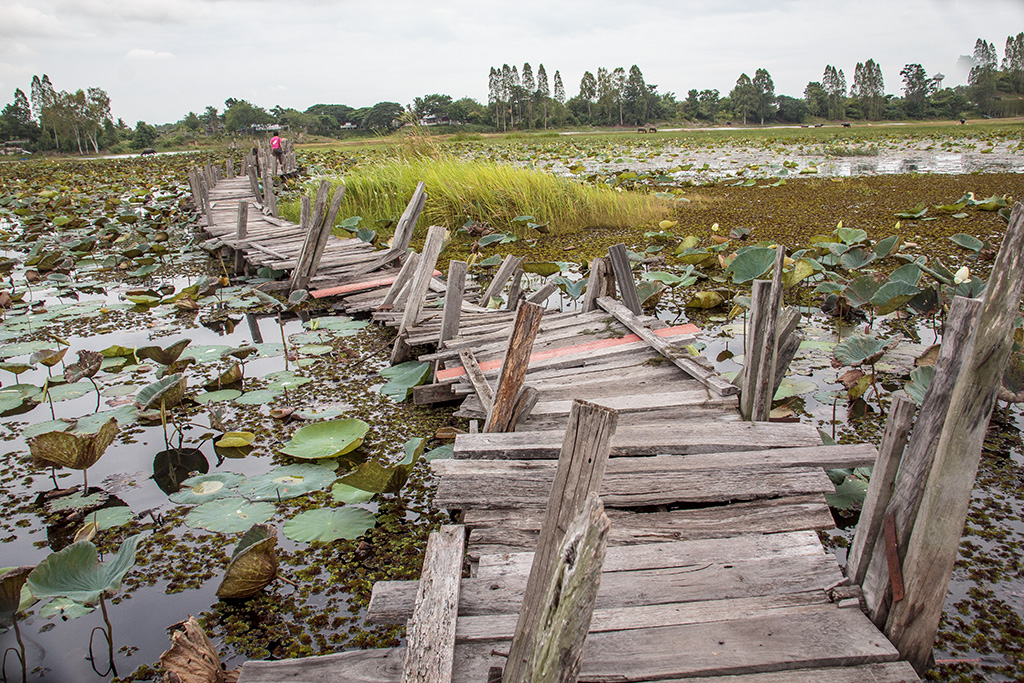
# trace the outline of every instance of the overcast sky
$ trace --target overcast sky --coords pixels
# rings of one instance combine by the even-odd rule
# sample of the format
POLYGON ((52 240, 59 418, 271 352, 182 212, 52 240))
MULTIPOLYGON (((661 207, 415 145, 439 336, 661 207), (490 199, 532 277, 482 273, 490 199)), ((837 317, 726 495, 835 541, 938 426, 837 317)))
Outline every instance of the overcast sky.
POLYGON ((649 82, 683 100, 688 89, 716 88, 726 95, 740 74, 767 68, 779 93, 800 97, 808 81, 820 81, 826 63, 843 69, 851 85, 856 63, 872 58, 882 67, 887 92, 900 94, 900 71, 905 63, 921 63, 929 74, 946 74, 945 86, 966 82, 966 74, 957 68, 958 56, 972 53, 977 37, 993 42, 1001 59, 1007 36, 1024 30, 1024 0, 646 0, 641 2, 496 0, 287 0, 0 0, 0 104, 12 101, 15 87, 29 93, 32 75, 48 74, 57 91, 99 86, 110 93, 113 117, 156 124, 177 121, 190 111, 201 112, 210 104, 221 110, 230 96, 268 108, 278 105, 302 110, 316 103, 340 103, 360 108, 386 99, 408 105, 414 97, 436 92, 486 101, 489 67, 544 63, 550 79, 560 70, 569 98, 577 94, 583 71, 637 64, 649 82))

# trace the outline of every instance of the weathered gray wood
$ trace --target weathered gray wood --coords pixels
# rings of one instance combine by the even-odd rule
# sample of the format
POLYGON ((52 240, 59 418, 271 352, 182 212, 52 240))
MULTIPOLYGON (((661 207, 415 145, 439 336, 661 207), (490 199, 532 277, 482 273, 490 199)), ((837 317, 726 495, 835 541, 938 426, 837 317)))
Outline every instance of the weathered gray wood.
POLYGON ((307 271, 315 249, 315 245, 318 240, 331 182, 325 179, 320 184, 318 188, 307 227, 307 232, 299 253, 298 259, 293 269, 290 280, 290 290, 293 291, 304 288, 308 282, 307 271))
POLYGON ((512 255, 508 255, 499 267, 488 287, 478 300, 478 304, 486 307, 492 296, 497 296, 522 262, 522 257, 517 257, 512 255))
POLYGON ((597 257, 592 260, 582 308, 582 312, 589 312, 597 309, 597 299, 603 297, 614 297, 615 291, 615 279, 610 260, 606 257, 597 257))
POLYGON ((391 247, 370 262, 357 267, 352 270, 352 275, 359 275, 377 270, 391 263, 405 254, 409 247, 415 226, 427 198, 425 190, 425 184, 421 181, 417 185, 412 197, 396 226, 391 247))
POLYGON ((502 364, 492 409, 484 426, 483 432, 500 432, 509 431, 515 427, 512 419, 516 400, 522 387, 527 370, 533 345, 543 314, 543 308, 538 305, 526 302, 518 309, 516 320, 508 342, 506 354, 502 364))
POLYGON ((634 333, 663 356, 692 377, 696 379, 720 396, 727 396, 737 393, 736 387, 720 376, 712 369, 707 368, 699 363, 684 349, 680 349, 664 339, 656 335, 621 304, 609 298, 599 298, 598 305, 610 313, 634 333))
POLYGON ((269 168, 264 165, 263 186, 263 210, 273 217, 278 217, 278 212, 276 204, 276 198, 273 189, 273 177, 269 168))
POLYGON ((417 269, 421 255, 415 252, 410 252, 387 292, 383 300, 380 305, 381 308, 389 308, 397 301, 399 296, 405 287, 407 287, 417 269))
POLYGON ((442 344, 458 334, 466 282, 467 262, 451 260, 449 264, 443 316, 440 332, 437 343, 442 344))
POLYGON ((232 156, 229 156, 226 161, 226 165, 225 176, 228 179, 234 179, 234 160, 232 156))
MULTIPOLYGON (((539 645, 537 630, 546 590, 552 579, 558 560, 558 552, 566 530, 582 509, 588 497, 599 489, 608 460, 611 438, 615 431, 617 419, 616 412, 594 404, 579 401, 573 408, 550 491, 537 549, 526 581, 518 620, 505 671, 506 681, 529 681, 531 656, 539 645)), ((523 309, 531 307, 527 303, 523 309)))
POLYGON ((935 459, 924 490, 918 515, 911 533, 903 566, 906 599, 894 604, 886 624, 887 633, 907 660, 921 673, 927 668, 966 517, 986 431, 1013 342, 1013 327, 1024 287, 1024 205, 1016 203, 986 289, 973 342, 966 356, 951 397, 949 410, 936 449, 935 459))
POLYGON ((674 679, 662 681, 662 683, 911 683, 920 680, 913 668, 906 662, 886 662, 856 666, 798 669, 742 675, 730 675, 726 677, 688 677, 684 679, 674 679))
POLYGON ((303 274, 304 281, 302 287, 306 286, 311 278, 315 276, 333 229, 333 226, 343 200, 345 191, 345 185, 339 185, 335 190, 323 219, 321 227, 314 248, 312 257, 303 274))
POLYGON ((754 421, 767 421, 770 413, 774 392, 773 388, 776 370, 779 341, 778 331, 783 289, 782 274, 785 252, 784 248, 780 245, 776 249, 776 255, 768 300, 762 302, 769 307, 765 327, 761 338, 755 338, 752 342, 762 345, 754 388, 754 397, 750 419, 754 421))
POLYGON ((347 683, 401 683, 405 648, 383 648, 381 649, 357 650, 320 656, 274 661, 262 661, 250 660, 243 663, 239 683, 282 683, 289 680, 298 683, 336 683, 342 679, 347 683))
POLYGON ((609 256, 620 298, 627 309, 635 315, 641 315, 642 310, 626 249, 624 244, 620 243, 609 248, 609 256))
POLYGON ((512 275, 508 299, 505 306, 506 310, 516 310, 519 302, 522 297, 522 281, 525 273, 521 267, 517 267, 512 275))
POLYGON ((523 386, 517 398, 512 412, 511 423, 516 427, 523 425, 530 416, 539 401, 539 391, 535 388, 531 386, 523 386))
MULTIPOLYGON (((236 228, 236 239, 242 240, 246 238, 247 233, 248 215, 248 201, 244 199, 238 201, 236 228)), ((240 248, 235 248, 234 259, 234 269, 236 274, 243 273, 245 268, 245 258, 244 251, 240 248)))
POLYGON ((445 525, 429 536, 413 615, 407 625, 407 646, 402 680, 406 683, 446 683, 451 680, 454 657, 455 636, 466 529, 460 525, 445 525))
POLYGON ((258 177, 255 165, 249 167, 247 174, 249 179, 250 187, 253 196, 259 201, 260 194, 258 177))
POLYGON ((750 420, 753 413, 757 381, 757 370, 761 363, 761 356, 766 346, 761 342, 768 324, 769 308, 768 304, 771 294, 771 281, 755 280, 752 284, 752 303, 750 311, 750 320, 745 337, 744 373, 740 390, 740 413, 743 419, 750 420))
POLYGON ((306 230, 309 230, 311 223, 312 211, 311 213, 312 201, 308 194, 303 194, 300 199, 300 227, 306 230))
POLYGON ((391 357, 391 364, 400 363, 408 357, 409 350, 404 337, 407 330, 415 324, 423 310, 424 298, 433 276, 433 272, 444 241, 444 229, 439 226, 431 226, 425 242, 418 267, 410 285, 410 291, 391 357))
POLYGON ((558 290, 557 286, 549 282, 544 284, 541 288, 527 298, 529 302, 542 305, 546 302, 548 298, 558 290))
POLYGON ((846 572, 853 582, 859 585, 863 582, 870 562, 870 554, 875 549, 886 508, 891 498, 893 487, 916 410, 915 402, 904 396, 896 396, 891 404, 876 463, 872 471, 870 482, 852 544, 848 552, 846 572))
MULTIPOLYGON (((780 458, 809 458, 808 463, 830 468, 869 466, 874 462, 875 447, 865 444, 823 448, 818 431, 811 425, 795 423, 753 423, 734 422, 727 424, 651 424, 638 427, 620 426, 612 440, 611 455, 616 456, 636 456, 665 454, 680 455, 734 451, 746 452, 779 449, 772 454, 780 458)), ((553 459, 559 456, 561 432, 551 431, 458 435, 455 444, 455 457, 473 459, 553 459)))
MULTIPOLYGON (((530 641, 536 643, 526 665, 503 676, 503 683, 576 683, 582 659, 584 642, 588 634, 602 572, 610 523, 595 492, 590 492, 582 510, 568 527, 556 554, 557 562, 549 579, 530 641)), ((517 649, 513 640, 512 649, 517 649)))
MULTIPOLYGON (((951 394, 957 382, 964 357, 973 337, 981 304, 980 300, 954 297, 945 327, 945 332, 933 375, 900 466, 886 514, 893 513, 899 543, 900 557, 904 557, 908 538, 917 516, 923 490, 935 457, 935 450, 943 425, 947 419, 951 394)), ((883 627, 888 616, 890 604, 889 576, 884 539, 880 534, 869 559, 869 567, 862 583, 867 613, 877 626, 883 627)))
POLYGON ((468 349, 462 349, 459 354, 460 358, 469 378, 484 409, 485 417, 489 417, 493 407, 494 398, 494 394, 492 389, 480 368, 472 351, 468 349))

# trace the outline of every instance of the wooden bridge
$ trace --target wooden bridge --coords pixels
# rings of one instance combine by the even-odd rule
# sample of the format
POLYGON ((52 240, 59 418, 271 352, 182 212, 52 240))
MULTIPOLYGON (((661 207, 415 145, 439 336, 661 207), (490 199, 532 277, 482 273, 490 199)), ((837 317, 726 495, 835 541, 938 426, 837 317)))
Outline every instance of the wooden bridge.
MULTIPOLYGON (((366 617, 372 623, 408 624, 408 646, 276 662, 246 662, 242 683, 281 681, 555 681, 727 681, 735 683, 919 681, 907 655, 921 671, 927 666, 939 613, 926 637, 906 635, 919 626, 918 589, 936 600, 935 587, 900 572, 900 558, 921 562, 912 539, 935 534, 936 514, 920 515, 925 480, 934 477, 935 443, 958 399, 949 395, 961 374, 991 367, 964 357, 964 346, 943 344, 935 385, 903 457, 914 412, 911 402, 897 399, 879 451, 869 444, 826 446, 809 425, 766 422, 771 399, 799 342, 797 313, 781 308, 782 247, 772 281, 756 282, 745 372, 736 386, 720 378, 692 348, 700 332, 692 326, 671 327, 642 313, 622 245, 593 263, 587 296, 580 312, 544 311, 550 287, 527 298, 521 289, 522 271, 510 256, 484 292, 465 288, 465 264, 451 262, 446 284, 435 278, 443 231, 430 227, 422 254, 404 254, 415 220, 417 196, 399 225, 401 253, 374 252, 347 239, 331 243, 315 220, 298 230, 272 222, 239 237, 229 206, 243 198, 252 183, 223 181, 209 190, 208 231, 247 260, 300 268, 302 251, 319 240, 338 267, 320 294, 343 297, 340 304, 398 329, 393 361, 417 355, 435 364, 434 382, 415 391, 418 404, 462 400, 458 414, 470 419, 470 433, 457 436, 453 459, 432 462, 438 481, 434 504, 460 521, 431 535, 420 581, 377 583, 366 617), (815 533, 834 525, 823 495, 835 489, 824 470, 875 465, 876 470, 846 574, 815 533), (507 288, 507 310, 491 311, 482 305, 507 288), (256 234, 271 237, 270 248, 257 241, 256 234), (444 300, 425 313, 429 297, 444 300), (372 278, 363 264, 380 264, 372 278), (895 647, 875 623, 902 645, 895 647)), ((1020 299, 1020 276, 994 277, 985 305, 957 307, 948 324, 997 329, 1020 299)), ((1024 235, 1018 207, 1007 237, 996 273, 1018 273, 1024 235)), ((946 531, 954 555, 961 528, 946 531)), ((937 597, 940 614, 948 573, 937 597)))

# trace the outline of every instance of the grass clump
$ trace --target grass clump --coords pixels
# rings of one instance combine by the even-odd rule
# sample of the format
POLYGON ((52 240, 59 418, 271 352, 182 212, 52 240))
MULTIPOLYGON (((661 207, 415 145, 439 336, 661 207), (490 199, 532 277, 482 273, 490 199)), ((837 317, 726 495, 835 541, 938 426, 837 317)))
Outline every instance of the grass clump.
POLYGON ((338 217, 362 216, 364 226, 400 217, 419 180, 426 183, 428 198, 419 222, 419 226, 440 225, 455 229, 469 221, 485 222, 498 231, 527 229, 522 223, 513 223, 514 217, 532 215, 536 224, 548 224, 549 231, 556 234, 592 228, 616 229, 651 226, 671 213, 671 203, 651 195, 616 190, 603 186, 586 186, 562 177, 509 165, 480 161, 464 161, 444 155, 405 158, 358 166, 342 180, 347 191, 338 217))

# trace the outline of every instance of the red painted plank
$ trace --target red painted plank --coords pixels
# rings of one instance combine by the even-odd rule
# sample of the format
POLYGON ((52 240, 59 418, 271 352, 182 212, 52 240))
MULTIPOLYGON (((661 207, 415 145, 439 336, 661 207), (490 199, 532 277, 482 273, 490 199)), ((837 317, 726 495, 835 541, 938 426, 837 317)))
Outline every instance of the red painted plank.
MULTIPOLYGON (((544 351, 536 352, 530 356, 530 362, 577 353, 614 347, 640 341, 640 337, 634 333, 621 337, 598 340, 582 344, 544 351)), ((660 329, 653 331, 657 336, 664 338, 692 334, 698 334, 701 330, 692 323, 660 329)), ((458 377, 465 374, 465 369, 460 366, 437 371, 434 381, 441 381, 458 377)), ((484 372, 501 367, 502 358, 480 363, 480 367, 484 372)))
MULTIPOLYGON (((388 277, 374 280, 370 280, 352 283, 335 287, 318 290, 311 293, 312 297, 317 298, 346 294, 378 288, 392 285, 397 277, 388 277)), ((438 277, 442 275, 441 271, 435 270, 432 277, 438 277)))

